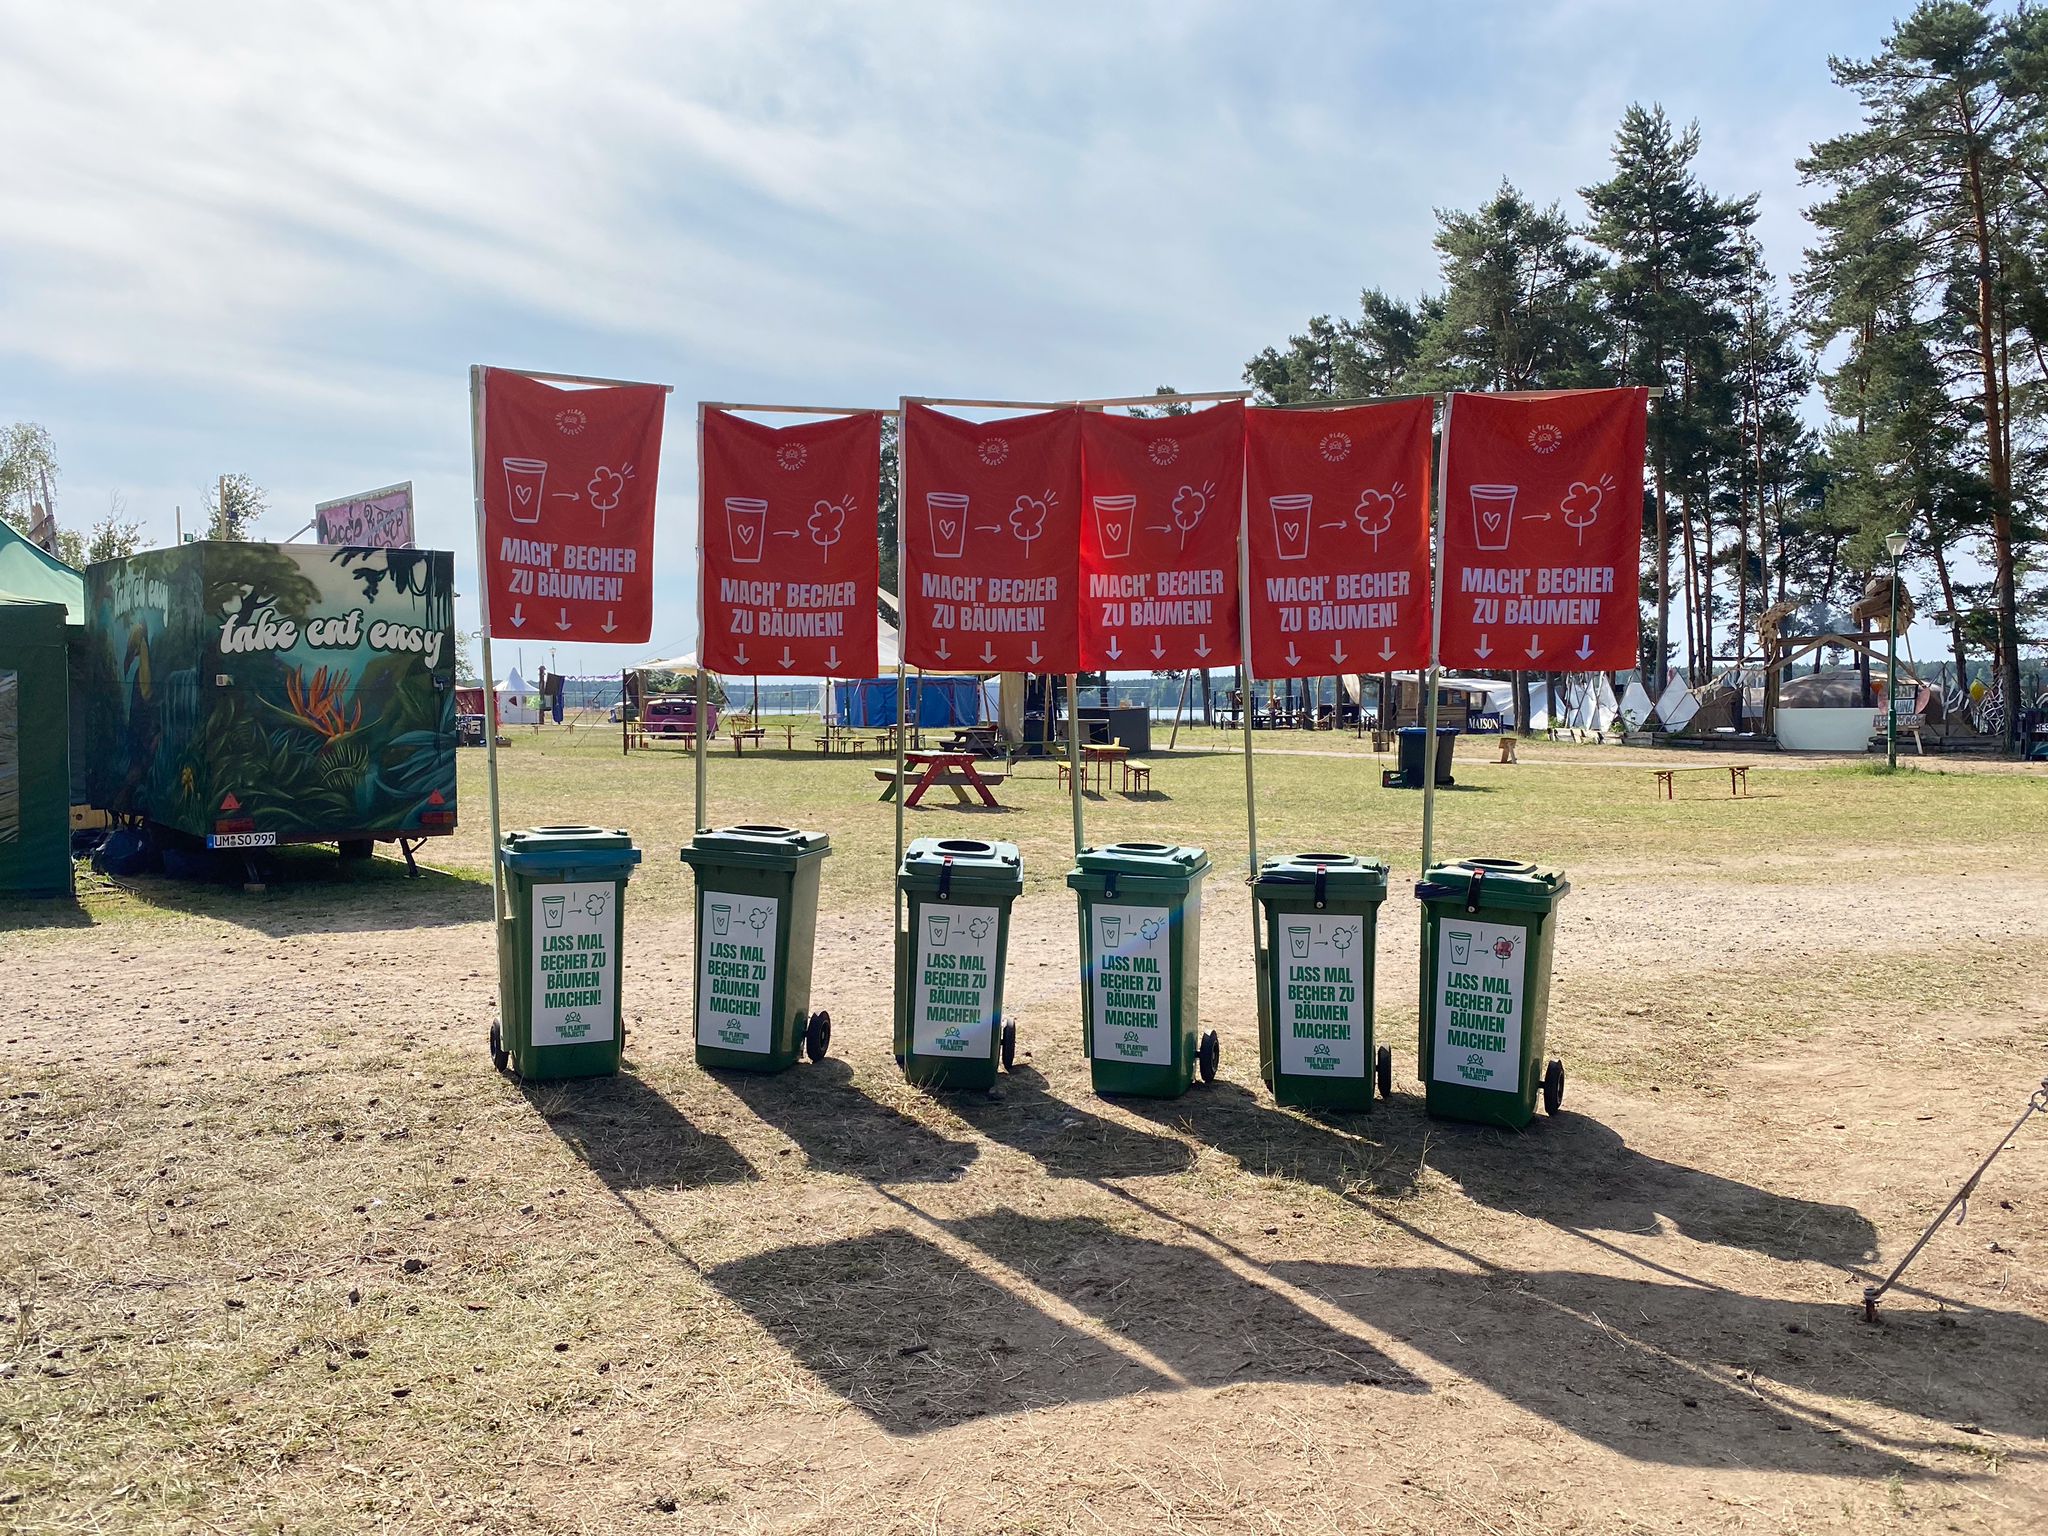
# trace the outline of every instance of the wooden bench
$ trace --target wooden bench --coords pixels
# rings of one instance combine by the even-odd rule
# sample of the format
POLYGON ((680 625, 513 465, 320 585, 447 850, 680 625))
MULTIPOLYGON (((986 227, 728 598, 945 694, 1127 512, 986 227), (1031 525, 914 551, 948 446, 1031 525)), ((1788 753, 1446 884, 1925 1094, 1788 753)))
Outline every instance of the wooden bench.
POLYGON ((1503 764, 1513 764, 1518 762, 1516 738, 1512 734, 1503 733, 1500 738, 1500 752, 1498 761, 1503 764))
POLYGON ((1149 796, 1151 792, 1151 768, 1149 763, 1125 759, 1122 763, 1122 792, 1126 795, 1132 794, 1135 787, 1149 796))
MULTIPOLYGON (((943 770, 930 778, 931 785, 951 788, 960 804, 973 804, 967 790, 970 781, 957 770, 943 770)), ((894 798, 896 774, 895 769, 873 769, 874 780, 886 786, 881 799, 886 801, 894 798)), ((1007 776, 1001 772, 984 773, 977 771, 978 782, 992 789, 1002 784, 1007 776)), ((922 768, 914 771, 906 770, 903 781, 907 786, 914 787, 924 775, 922 768)))
POLYGON ((766 733, 763 727, 734 729, 729 733, 732 740, 736 755, 742 755, 744 743, 751 742, 758 745, 764 742, 766 733))
POLYGON ((1652 770, 1655 781, 1653 793, 1661 792, 1661 799, 1670 800, 1675 799, 1675 777, 1682 773, 1716 773, 1726 770, 1730 779, 1730 798, 1747 797, 1747 776, 1751 766, 1746 764, 1714 764, 1693 766, 1658 768, 1652 770))

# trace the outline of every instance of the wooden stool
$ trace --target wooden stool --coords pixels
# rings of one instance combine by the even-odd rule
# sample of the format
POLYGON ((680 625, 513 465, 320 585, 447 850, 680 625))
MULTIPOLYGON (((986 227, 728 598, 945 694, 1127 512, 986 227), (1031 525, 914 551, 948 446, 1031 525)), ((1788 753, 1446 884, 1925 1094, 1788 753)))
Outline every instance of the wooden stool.
POLYGON ((1063 790, 1068 788, 1070 784, 1072 768, 1069 762, 1063 760, 1057 763, 1058 787, 1063 790))
POLYGON ((1517 763, 1517 740, 1511 735, 1503 734, 1500 739, 1500 755, 1498 761, 1503 764, 1517 763))
POLYGON ((1128 795, 1133 791, 1134 786, 1149 795, 1150 791, 1151 768, 1147 763, 1125 760, 1123 764, 1123 792, 1128 795))

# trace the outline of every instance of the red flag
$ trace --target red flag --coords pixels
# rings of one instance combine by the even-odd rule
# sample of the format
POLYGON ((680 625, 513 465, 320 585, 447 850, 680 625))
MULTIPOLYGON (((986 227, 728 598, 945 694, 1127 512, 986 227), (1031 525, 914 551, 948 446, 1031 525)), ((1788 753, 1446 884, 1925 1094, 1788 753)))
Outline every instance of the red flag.
POLYGON ((706 666, 722 671, 867 678, 878 671, 876 609, 878 562, 876 501, 880 471, 880 413, 868 412, 774 428, 716 410, 705 414, 700 482, 702 657, 706 666))
POLYGON ((1248 416, 1250 623, 1251 673, 1261 679, 1414 668, 1426 664, 1429 650, 1429 520, 1433 402, 1421 398, 1375 405, 1323 410, 1254 409, 1248 416))
POLYGON ((586 389, 560 388, 505 369, 483 372, 483 566, 494 638, 531 637, 554 642, 645 643, 651 634, 654 513, 665 399, 663 387, 638 384, 586 389))
POLYGON ((1088 508, 1081 522, 1081 667, 1186 668, 1233 665, 1238 655, 1238 546, 1244 449, 1244 407, 1235 401, 1187 415, 1146 419, 1091 412, 1084 414, 1082 493, 1088 508))
POLYGON ((1051 672, 1078 671, 1078 529, 1080 499, 1080 412, 1075 407, 975 424, 914 403, 903 421, 904 487, 899 512, 903 534, 903 652, 906 662, 927 668, 1051 672))
POLYGON ((1445 561, 1441 656, 1446 665, 1557 672, 1633 669, 1638 665, 1640 554, 1647 391, 1635 388, 1516 396, 1453 394, 1446 415, 1445 561))

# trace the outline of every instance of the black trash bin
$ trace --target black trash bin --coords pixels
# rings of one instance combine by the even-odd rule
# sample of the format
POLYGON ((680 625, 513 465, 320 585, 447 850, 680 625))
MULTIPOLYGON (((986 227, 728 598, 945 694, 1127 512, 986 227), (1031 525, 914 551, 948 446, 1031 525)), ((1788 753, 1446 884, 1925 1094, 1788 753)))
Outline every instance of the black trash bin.
MULTIPOLYGON (((1398 767, 1394 773, 1383 777, 1387 786, 1415 789, 1423 789, 1425 746, 1429 731, 1423 727, 1403 727, 1398 732, 1398 767)), ((1454 745, 1458 729, 1438 726, 1435 759, 1436 782, 1439 787, 1454 786, 1452 774, 1454 745)))

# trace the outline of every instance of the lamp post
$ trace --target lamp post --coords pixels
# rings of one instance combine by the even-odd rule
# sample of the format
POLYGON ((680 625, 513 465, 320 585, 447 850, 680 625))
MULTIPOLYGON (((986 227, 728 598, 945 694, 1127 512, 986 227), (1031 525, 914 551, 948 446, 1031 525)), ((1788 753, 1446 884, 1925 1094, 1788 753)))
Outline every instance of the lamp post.
POLYGON ((1899 564, 1909 542, 1906 533, 1893 533, 1886 536, 1886 545, 1892 561, 1888 634, 1887 689, 1887 718, 1886 741, 1888 771, 1895 771, 1897 763, 1896 736, 1896 674, 1899 574, 1899 564))

